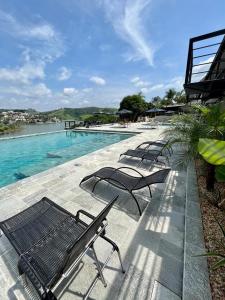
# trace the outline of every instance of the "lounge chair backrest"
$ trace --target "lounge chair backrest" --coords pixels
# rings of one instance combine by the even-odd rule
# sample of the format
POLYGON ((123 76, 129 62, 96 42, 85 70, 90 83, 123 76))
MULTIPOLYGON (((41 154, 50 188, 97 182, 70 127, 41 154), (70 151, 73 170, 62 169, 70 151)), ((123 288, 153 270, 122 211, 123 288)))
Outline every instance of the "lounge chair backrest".
POLYGON ((158 183, 163 183, 165 180, 171 169, 167 168, 169 169, 164 169, 157 171, 150 175, 146 177, 146 182, 148 182, 148 179, 150 183, 151 181, 151 184, 158 183))
POLYGON ((102 223, 105 219, 116 200, 117 200, 118 196, 116 196, 99 214, 90 224, 70 249, 67 250, 68 254, 65 260, 65 262, 63 268, 64 273, 70 266, 72 262, 74 262, 85 249, 88 244, 98 232, 99 229, 102 223))

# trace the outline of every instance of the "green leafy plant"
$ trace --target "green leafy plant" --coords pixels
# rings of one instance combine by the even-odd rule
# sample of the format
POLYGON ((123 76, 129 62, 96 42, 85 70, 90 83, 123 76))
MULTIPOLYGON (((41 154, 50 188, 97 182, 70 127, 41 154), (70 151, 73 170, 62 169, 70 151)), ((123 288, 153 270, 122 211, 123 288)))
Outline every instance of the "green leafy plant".
POLYGON ((225 165, 225 141, 217 140, 216 139, 200 138, 198 144, 198 151, 207 162, 214 165, 225 165))
POLYGON ((166 135, 170 138, 171 144, 178 143, 181 147, 182 150, 177 161, 178 164, 187 164, 191 159, 199 157, 199 154, 207 156, 206 163, 207 190, 212 191, 214 188, 215 179, 223 180, 225 173, 224 168, 220 167, 217 171, 216 165, 222 165, 221 161, 218 158, 218 152, 220 147, 225 151, 222 145, 223 141, 225 138, 225 110, 222 104, 218 104, 211 107, 207 107, 202 105, 192 105, 192 114, 184 114, 173 119, 173 127, 166 131, 166 135), (215 149, 211 142, 209 142, 215 140, 219 140, 215 143, 217 148, 215 149), (208 151, 211 146, 211 151, 215 150, 214 155, 208 151), (201 138, 200 147, 199 145, 199 141, 201 138))
POLYGON ((223 180, 224 175, 225 175, 224 171, 225 164, 225 141, 218 140, 214 139, 200 138, 198 144, 198 151, 199 153, 208 164, 208 168, 207 172, 206 181, 207 189, 209 190, 213 190, 214 188, 215 179, 223 180), (219 168, 218 170, 216 169, 219 168))
POLYGON ((201 118, 200 118, 195 114, 185 114, 174 117, 172 120, 172 127, 165 131, 165 135, 169 138, 171 144, 179 144, 181 148, 181 152, 178 156, 176 163, 181 165, 186 165, 191 159, 195 158, 199 155, 198 150, 198 142, 201 137, 207 137, 208 132, 207 128, 201 118))
POLYGON ((217 181, 220 182, 225 182, 225 165, 220 165, 222 166, 217 166, 215 172, 215 176, 217 181))
POLYGON ((199 256, 208 257, 217 257, 219 260, 215 263, 213 264, 212 269, 214 269, 214 270, 220 267, 224 267, 225 265, 225 230, 218 220, 215 219, 217 223, 221 230, 223 237, 218 243, 221 249, 221 252, 213 251, 203 254, 197 255, 194 257, 201 257, 199 256))

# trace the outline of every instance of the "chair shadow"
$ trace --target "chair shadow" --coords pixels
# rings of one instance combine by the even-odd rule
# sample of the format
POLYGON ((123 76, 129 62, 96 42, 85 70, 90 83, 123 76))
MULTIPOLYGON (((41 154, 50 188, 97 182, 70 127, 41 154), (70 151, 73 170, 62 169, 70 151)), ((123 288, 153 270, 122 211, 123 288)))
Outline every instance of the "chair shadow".
MULTIPOLYGON (((83 183, 81 187, 87 192, 91 194, 95 199, 104 203, 106 202, 109 203, 114 197, 119 196, 118 199, 114 205, 114 208, 125 213, 135 220, 138 221, 140 217, 137 205, 133 198, 129 193, 114 186, 104 181, 99 182, 96 186, 94 194, 92 193, 92 189, 98 179, 90 178, 89 180, 83 183)), ((149 192, 147 187, 137 192, 135 192, 135 196, 140 206, 142 212, 144 211, 150 201, 150 197, 149 192)))

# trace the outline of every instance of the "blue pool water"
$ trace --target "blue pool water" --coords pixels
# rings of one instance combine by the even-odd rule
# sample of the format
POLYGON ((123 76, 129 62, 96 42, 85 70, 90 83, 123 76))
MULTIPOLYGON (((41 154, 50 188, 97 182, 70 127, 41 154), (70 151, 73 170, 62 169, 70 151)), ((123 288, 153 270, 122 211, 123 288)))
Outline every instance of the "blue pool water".
POLYGON ((0 138, 0 187, 2 187, 26 177, 31 176, 45 170, 94 151, 104 147, 123 140, 133 136, 132 134, 126 134, 95 132, 66 132, 62 132, 45 134, 19 138, 2 140, 0 138))

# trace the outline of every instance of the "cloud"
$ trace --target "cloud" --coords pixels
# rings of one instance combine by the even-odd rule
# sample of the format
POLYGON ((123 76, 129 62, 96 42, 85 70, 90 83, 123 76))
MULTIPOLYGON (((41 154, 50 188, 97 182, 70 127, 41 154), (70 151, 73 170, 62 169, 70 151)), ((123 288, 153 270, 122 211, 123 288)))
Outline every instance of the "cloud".
POLYGON ((165 93, 165 91, 171 88, 173 88, 178 91, 182 90, 183 88, 184 78, 181 76, 176 76, 162 83, 156 83, 156 84, 141 88, 141 90, 144 94, 150 96, 155 95, 156 91, 159 96, 163 96, 165 93))
MULTIPOLYGON (((0 67, 0 92, 2 96, 1 106, 5 107, 9 107, 12 105, 19 107, 35 107, 35 105, 42 107, 48 106, 55 101, 54 97, 58 94, 53 92, 43 81, 46 77, 45 71, 47 64, 53 62, 64 54, 66 49, 64 44, 64 40, 59 32, 49 23, 43 20, 39 17, 35 22, 31 22, 23 17, 23 21, 22 21, 12 15, 0 10, 0 31, 1 35, 4 34, 9 38, 11 37, 15 47, 21 50, 21 55, 19 58, 19 63, 13 67, 0 67)), ((64 77, 66 76, 64 71, 64 77)))
POLYGON ((65 47, 63 39, 60 33, 50 24, 42 20, 38 20, 37 22, 33 23, 27 21, 25 22, 21 22, 12 15, 0 10, 0 31, 4 32, 9 35, 23 43, 27 44, 30 41, 32 41, 32 48, 27 47, 27 52, 29 56, 32 60, 42 60, 46 62, 51 62, 62 55, 65 51, 65 47))
POLYGON ((212 64, 207 64, 211 62, 212 62, 215 56, 214 54, 212 57, 211 55, 208 59, 201 61, 195 63, 198 64, 202 64, 204 65, 195 66, 193 67, 192 72, 193 73, 205 72, 203 73, 197 74, 193 74, 192 77, 192 82, 196 82, 201 80, 205 75, 206 77, 207 72, 209 69, 211 65, 212 64))
POLYGON ((70 100, 66 99, 61 99, 61 103, 66 105, 70 104, 70 100))
POLYGON ((105 79, 104 79, 101 77, 95 76, 93 76, 88 79, 92 82, 93 82, 98 85, 105 85, 106 83, 105 79))
POLYGON ((3 88, 1 88, 1 93, 8 94, 14 96, 18 96, 18 101, 20 98, 21 97, 26 97, 31 99, 35 98, 44 97, 49 97, 52 95, 52 91, 43 83, 39 83, 37 84, 26 85, 16 86, 11 86, 3 88))
POLYGON ((125 1, 117 0, 101 0, 100 3, 104 7, 107 18, 111 23, 116 33, 127 43, 131 46, 132 51, 125 55, 127 61, 135 61, 145 59, 151 67, 153 64, 154 51, 154 46, 150 41, 149 37, 146 36, 143 13, 150 4, 152 0, 129 0, 125 1))
POLYGON ((131 81, 136 87, 146 87, 150 85, 150 82, 145 81, 141 80, 141 78, 137 76, 137 77, 132 78, 131 81))
POLYGON ((64 67, 62 67, 59 69, 58 80, 63 81, 67 80, 68 79, 72 76, 72 71, 67 68, 63 66, 64 67))
POLYGON ((80 103, 83 105, 87 105, 90 104, 90 101, 86 100, 84 100, 80 103))
POLYGON ((145 87, 149 86, 150 83, 149 82, 140 80, 141 81, 137 81, 135 84, 135 86, 140 87, 145 87))
POLYGON ((159 91, 163 89, 165 89, 165 88, 164 84, 156 84, 150 87, 145 87, 141 88, 141 92, 147 94, 145 93, 150 93, 155 91, 159 91))
POLYGON ((88 93, 90 92, 94 89, 90 88, 85 88, 81 90, 83 91, 81 92, 88 93))
POLYGON ((135 83, 139 81, 140 79, 141 78, 137 76, 137 77, 132 78, 131 81, 133 83, 135 83))
POLYGON ((65 96, 73 96, 78 93, 78 90, 74 88, 64 88, 63 93, 65 96))
POLYGON ((50 24, 44 23, 46 24, 40 24, 36 25, 27 23, 26 25, 23 24, 19 22, 11 15, 1 10, 0 11, 0 23, 5 26, 1 28, 1 30, 6 32, 10 34, 10 35, 19 36, 26 38, 33 38, 41 40, 49 40, 55 38, 56 38, 56 34, 53 28, 50 24))
POLYGON ((177 90, 181 90, 183 89, 184 79, 182 76, 175 76, 177 77, 172 77, 174 78, 170 79, 170 81, 165 84, 165 89, 173 88, 177 90))
POLYGON ((45 75, 44 68, 44 64, 42 63, 36 64, 38 63, 25 63, 22 67, 10 68, 0 68, 0 80, 2 81, 6 81, 19 83, 23 83, 27 84, 31 82, 31 80, 36 79, 44 79, 45 75))
POLYGON ((66 87, 61 92, 55 91, 51 91, 44 83, 27 85, 23 84, 17 86, 3 86, 0 81, 0 106, 6 108, 26 108, 31 107, 38 110, 49 110, 67 106, 68 107, 83 107, 87 106, 110 107, 118 107, 120 101, 126 96, 130 94, 134 94, 136 92, 135 88, 129 86, 127 87, 122 84, 100 86, 96 86, 88 90, 88 94, 84 89, 76 89, 72 87, 66 87))

